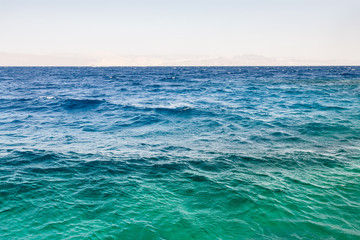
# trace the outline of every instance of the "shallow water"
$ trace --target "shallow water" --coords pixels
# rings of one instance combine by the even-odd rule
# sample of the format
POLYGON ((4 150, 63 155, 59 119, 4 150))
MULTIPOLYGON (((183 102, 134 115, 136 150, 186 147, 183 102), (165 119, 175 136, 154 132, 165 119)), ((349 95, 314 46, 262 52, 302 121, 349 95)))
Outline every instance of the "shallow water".
POLYGON ((26 67, 0 67, 0 239, 247 239, 360 239, 360 67, 150 67, 146 68, 26 67))

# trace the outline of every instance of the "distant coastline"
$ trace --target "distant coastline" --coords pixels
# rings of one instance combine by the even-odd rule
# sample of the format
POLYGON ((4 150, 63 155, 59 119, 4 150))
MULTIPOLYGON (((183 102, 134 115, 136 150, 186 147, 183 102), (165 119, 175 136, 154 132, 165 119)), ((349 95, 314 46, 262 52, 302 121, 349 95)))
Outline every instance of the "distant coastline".
POLYGON ((144 56, 94 55, 66 54, 25 54, 0 52, 0 66, 50 66, 81 67, 145 67, 166 66, 170 67, 177 66, 200 66, 204 67, 229 66, 311 66, 360 66, 360 60, 311 60, 301 59, 283 58, 281 59, 251 54, 231 57, 213 56, 144 56))

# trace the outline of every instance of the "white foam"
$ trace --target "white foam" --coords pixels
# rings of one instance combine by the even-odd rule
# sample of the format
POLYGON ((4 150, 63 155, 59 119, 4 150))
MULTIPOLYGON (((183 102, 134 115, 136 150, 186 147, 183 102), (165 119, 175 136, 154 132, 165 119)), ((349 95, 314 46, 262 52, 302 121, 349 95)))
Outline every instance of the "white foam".
POLYGON ((41 96, 38 98, 43 99, 48 99, 46 100, 56 99, 56 97, 52 96, 41 96))

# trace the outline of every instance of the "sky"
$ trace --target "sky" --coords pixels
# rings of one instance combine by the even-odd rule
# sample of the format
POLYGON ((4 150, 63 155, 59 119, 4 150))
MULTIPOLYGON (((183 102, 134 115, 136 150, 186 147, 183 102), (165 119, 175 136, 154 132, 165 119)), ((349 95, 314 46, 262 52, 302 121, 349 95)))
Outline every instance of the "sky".
POLYGON ((0 65, 97 65, 101 66, 132 65, 360 65, 360 0, 216 0, 183 0, 179 1, 151 0, 134 0, 128 1, 112 0, 0 0, 0 65))

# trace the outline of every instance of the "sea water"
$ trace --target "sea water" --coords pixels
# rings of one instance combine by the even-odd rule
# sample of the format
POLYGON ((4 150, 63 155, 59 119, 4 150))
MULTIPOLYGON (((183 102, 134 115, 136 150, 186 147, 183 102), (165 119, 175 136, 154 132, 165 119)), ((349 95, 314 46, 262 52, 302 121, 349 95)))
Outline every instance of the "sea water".
POLYGON ((66 67, 0 67, 0 239, 7 239, 283 239, 360 239, 360 67, 124 67, 114 68, 66 67))

